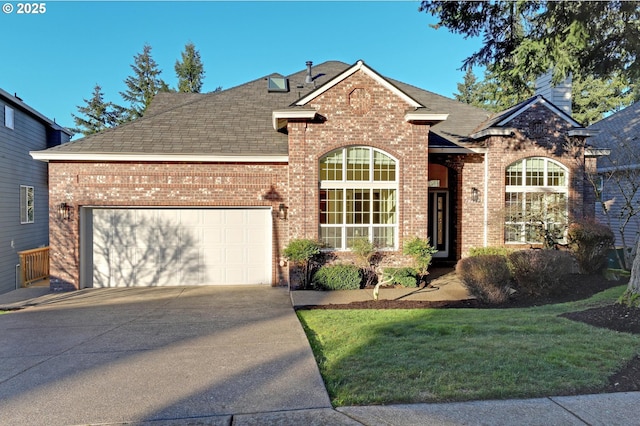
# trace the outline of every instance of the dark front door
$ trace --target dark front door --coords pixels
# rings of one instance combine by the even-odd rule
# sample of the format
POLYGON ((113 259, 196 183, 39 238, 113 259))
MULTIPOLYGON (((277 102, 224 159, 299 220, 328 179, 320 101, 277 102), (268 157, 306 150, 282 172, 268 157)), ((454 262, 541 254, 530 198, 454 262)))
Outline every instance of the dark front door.
POLYGON ((431 244, 439 251, 433 257, 440 258, 449 256, 449 236, 450 232, 449 225, 449 192, 436 190, 429 193, 429 201, 428 205, 429 213, 429 236, 431 244))

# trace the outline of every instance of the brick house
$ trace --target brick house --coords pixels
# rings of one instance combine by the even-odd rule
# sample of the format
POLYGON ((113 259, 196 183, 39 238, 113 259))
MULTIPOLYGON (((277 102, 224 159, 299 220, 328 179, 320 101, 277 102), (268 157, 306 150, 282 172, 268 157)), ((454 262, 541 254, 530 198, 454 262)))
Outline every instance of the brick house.
POLYGON ((34 158, 49 162, 51 207, 64 203, 70 206, 69 216, 50 215, 52 286, 55 290, 105 286, 195 284, 287 284, 288 269, 281 252, 293 238, 320 239, 338 258, 347 257, 350 240, 365 237, 376 243, 385 254, 383 263, 402 264, 402 242, 414 236, 429 237, 438 250, 437 258, 454 262, 465 255, 471 247, 501 245, 528 246, 542 242, 530 213, 546 216, 544 227, 561 231, 569 219, 593 214, 593 202, 585 186, 584 173, 595 167, 595 159, 584 145, 588 131, 543 96, 536 96, 494 117, 482 110, 380 75, 361 60, 352 65, 329 61, 288 76, 273 74, 221 92, 206 94, 159 94, 142 119, 61 146, 32 153, 34 158))

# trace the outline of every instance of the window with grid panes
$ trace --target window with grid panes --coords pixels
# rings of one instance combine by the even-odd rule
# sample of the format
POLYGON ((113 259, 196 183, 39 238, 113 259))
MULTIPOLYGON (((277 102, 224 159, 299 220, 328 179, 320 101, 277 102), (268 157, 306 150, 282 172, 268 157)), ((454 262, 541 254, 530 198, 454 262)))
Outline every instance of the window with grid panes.
POLYGON ((397 161, 387 154, 374 148, 357 146, 341 148, 331 152, 320 159, 320 203, 319 207, 320 223, 320 239, 329 248, 340 250, 348 250, 353 241, 360 238, 366 238, 382 249, 395 249, 397 245, 397 161))
POLYGON ((551 159, 542 157, 525 158, 513 163, 506 168, 505 177, 506 190, 505 195, 505 243, 543 243, 546 233, 550 234, 557 242, 564 242, 564 232, 567 226, 568 216, 568 172, 565 167, 551 159))

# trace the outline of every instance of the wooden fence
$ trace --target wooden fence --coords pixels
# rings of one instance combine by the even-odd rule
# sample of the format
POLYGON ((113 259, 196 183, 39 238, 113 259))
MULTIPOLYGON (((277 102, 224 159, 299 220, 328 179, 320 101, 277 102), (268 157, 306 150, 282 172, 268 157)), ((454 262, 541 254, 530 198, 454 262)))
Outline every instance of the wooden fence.
POLYGON ((49 246, 40 248, 22 251, 18 252, 20 263, 21 283, 21 287, 25 287, 32 283, 49 277, 49 246))

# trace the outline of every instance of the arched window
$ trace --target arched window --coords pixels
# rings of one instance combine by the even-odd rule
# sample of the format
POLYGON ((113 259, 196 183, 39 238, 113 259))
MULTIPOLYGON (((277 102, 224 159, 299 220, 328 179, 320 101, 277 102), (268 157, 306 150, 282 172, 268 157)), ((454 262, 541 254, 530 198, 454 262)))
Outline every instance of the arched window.
POLYGON ((510 243, 542 243, 548 235, 558 242, 564 242, 564 233, 568 220, 568 172, 564 166, 550 159, 542 157, 525 158, 513 163, 506 168, 505 177, 506 190, 505 195, 505 242, 510 243))
POLYGON ((328 247, 339 250, 347 250, 354 239, 366 238, 381 248, 393 249, 397 247, 397 231, 398 227, 397 204, 398 181, 397 176, 397 161, 387 154, 374 148, 357 146, 337 149, 322 157, 319 164, 320 202, 319 208, 320 220, 320 240, 328 247))

